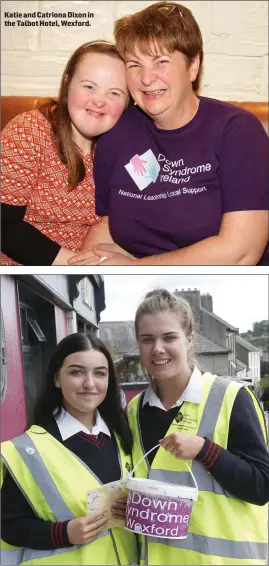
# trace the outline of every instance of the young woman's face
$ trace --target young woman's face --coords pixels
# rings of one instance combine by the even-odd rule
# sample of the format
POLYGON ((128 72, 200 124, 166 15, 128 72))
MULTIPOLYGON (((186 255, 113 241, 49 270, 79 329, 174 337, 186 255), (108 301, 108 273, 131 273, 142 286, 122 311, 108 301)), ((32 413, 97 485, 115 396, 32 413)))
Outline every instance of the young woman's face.
POLYGON ((71 80, 68 91, 68 110, 72 122, 73 128, 77 132, 84 137, 89 138, 97 136, 109 130, 116 124, 128 103, 129 97, 126 80, 126 73, 124 64, 120 59, 109 56, 105 54, 88 53, 81 60, 71 80))
POLYGON ((62 366, 58 374, 55 379, 55 385, 61 388, 63 397, 63 402, 65 409, 78 419, 81 413, 92 413, 102 402, 105 398, 107 392, 109 375, 108 362, 103 353, 93 349, 83 351, 74 353, 66 357, 62 366))
POLYGON ((127 84, 131 94, 138 106, 148 114, 159 127, 165 127, 166 123, 169 124, 169 129, 174 120, 176 126, 178 113, 191 95, 193 97, 192 84, 197 75, 199 67, 199 58, 194 60, 189 67, 183 54, 177 50, 170 54, 163 49, 159 48, 155 55, 145 55, 138 50, 126 54, 125 60, 127 73, 127 84))
POLYGON ((188 340, 185 335, 178 317, 168 311, 163 311, 156 313, 142 316, 139 321, 138 328, 138 340, 141 362, 150 375, 154 377, 157 381, 180 377, 181 373, 188 368, 187 356, 188 344, 188 340))

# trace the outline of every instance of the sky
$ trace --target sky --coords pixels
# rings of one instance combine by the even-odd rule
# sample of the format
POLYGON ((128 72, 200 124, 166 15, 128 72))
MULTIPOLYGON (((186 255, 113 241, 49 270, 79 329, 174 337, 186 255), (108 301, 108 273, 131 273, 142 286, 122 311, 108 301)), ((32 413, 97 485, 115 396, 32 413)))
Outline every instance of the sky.
POLYGON ((239 328, 240 333, 252 329, 253 322, 268 319, 268 275, 263 275, 160 275, 104 275, 106 309, 101 314, 101 321, 134 320, 135 312, 144 295, 155 288, 165 287, 170 291, 197 288, 202 293, 210 293, 213 298, 213 312, 234 326, 239 328))

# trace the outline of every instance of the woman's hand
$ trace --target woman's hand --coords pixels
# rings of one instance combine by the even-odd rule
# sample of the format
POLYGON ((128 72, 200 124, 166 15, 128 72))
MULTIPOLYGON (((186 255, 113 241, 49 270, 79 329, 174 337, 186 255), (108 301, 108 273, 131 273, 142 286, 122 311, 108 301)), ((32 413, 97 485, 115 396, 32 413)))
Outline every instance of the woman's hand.
POLYGON ((100 262, 100 257, 93 252, 93 248, 89 248, 82 251, 81 251, 77 253, 68 259, 68 265, 98 265, 100 262))
POLYGON ((70 520, 67 525, 67 533, 70 544, 87 544, 93 540, 99 533, 107 527, 108 521, 111 518, 104 514, 107 509, 105 509, 103 513, 97 512, 85 517, 81 517, 70 520))
POLYGON ((160 445, 168 452, 175 456, 177 459, 190 460, 194 459, 203 447, 205 440, 204 438, 198 436, 194 436, 184 432, 176 432, 171 434, 160 440, 160 445))
POLYGON ((80 252, 75 255, 68 260, 68 265, 97 265, 101 263, 105 265, 132 265, 133 256, 126 251, 121 248, 116 244, 98 244, 100 245, 95 245, 90 248, 80 252), (108 258, 101 262, 99 261, 104 257, 108 258))
MULTIPOLYGON (((120 253, 111 254, 106 251, 108 250, 99 250, 100 257, 99 258, 99 262, 97 262, 102 264, 100 265, 111 266, 117 266, 124 265, 128 266, 137 265, 134 260, 135 258, 132 259, 132 256, 127 256, 120 253), (103 257, 107 258, 100 262, 100 259, 105 258, 103 257)), ((97 253, 96 249, 95 252, 97 253)))
POLYGON ((127 501, 127 497, 123 497, 125 498, 121 498, 113 502, 111 507, 112 513, 113 518, 120 519, 124 519, 125 517, 126 507, 127 501))

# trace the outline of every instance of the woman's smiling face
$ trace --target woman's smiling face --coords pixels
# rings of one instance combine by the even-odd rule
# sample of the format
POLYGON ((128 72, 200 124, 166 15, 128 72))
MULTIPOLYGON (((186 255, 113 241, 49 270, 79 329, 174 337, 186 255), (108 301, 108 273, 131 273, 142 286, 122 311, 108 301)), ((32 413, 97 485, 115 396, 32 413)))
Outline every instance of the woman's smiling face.
POLYGON ((127 75, 127 84, 131 94, 138 106, 148 114, 154 121, 157 126, 164 128, 174 122, 176 123, 178 113, 189 98, 194 96, 192 88, 192 82, 196 78, 199 68, 199 57, 195 57, 189 65, 184 55, 178 51, 170 53, 164 49, 153 47, 152 54, 145 54, 137 49, 133 52, 126 53, 125 60, 127 75))
POLYGON ((138 328, 138 341, 141 361, 148 373, 156 379, 162 381, 173 378, 177 378, 184 371, 188 368, 187 354, 190 341, 185 335, 179 318, 170 311, 161 311, 156 313, 144 315, 139 319, 138 328))
POLYGON ((87 53, 82 57, 72 78, 68 90, 68 109, 74 131, 87 138, 99 135, 111 129, 117 122, 127 105, 129 98, 129 94, 127 88, 125 66, 121 59, 104 54, 96 53, 87 53))
POLYGON ((55 378, 55 385, 62 389, 63 400, 63 404, 66 410, 71 413, 74 417, 79 419, 80 413, 93 413, 106 397, 109 376, 108 361, 102 352, 92 349, 91 349, 70 354, 66 357, 62 366, 55 378))

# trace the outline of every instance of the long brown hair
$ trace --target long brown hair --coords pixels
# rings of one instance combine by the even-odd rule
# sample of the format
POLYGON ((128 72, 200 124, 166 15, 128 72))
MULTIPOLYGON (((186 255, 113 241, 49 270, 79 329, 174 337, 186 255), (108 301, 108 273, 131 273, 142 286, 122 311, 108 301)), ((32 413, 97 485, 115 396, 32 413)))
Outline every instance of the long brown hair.
POLYGON ((120 439, 122 447, 126 454, 130 454, 132 449, 132 435, 127 418, 121 406, 119 385, 117 380, 113 361, 110 353, 105 345, 97 336, 80 333, 74 333, 63 338, 56 348, 49 362, 43 389, 39 398, 35 406, 32 422, 29 422, 27 429, 33 424, 44 426, 54 416, 59 417, 63 404, 63 397, 61 389, 55 387, 55 378, 62 366, 66 357, 74 353, 95 350, 101 352, 107 360, 109 377, 106 397, 98 407, 98 410, 111 431, 117 433, 120 439))
POLYGON ((158 2, 134 14, 123 17, 116 21, 114 27, 114 34, 117 47, 120 54, 124 60, 126 52, 132 52, 132 49, 138 48, 142 53, 152 55, 152 49, 156 46, 165 48, 170 53, 177 50, 185 56, 189 66, 195 56, 199 54, 200 64, 199 70, 196 78, 192 84, 193 91, 197 91, 199 87, 202 69, 203 55, 203 42, 200 29, 191 11, 186 7, 175 2, 158 2))
POLYGON ((68 169, 68 182, 70 191, 74 189, 85 177, 86 173, 84 163, 73 138, 71 121, 68 110, 68 92, 70 83, 82 58, 89 53, 105 54, 115 58, 121 58, 115 45, 105 41, 99 40, 98 41, 88 42, 79 47, 71 56, 65 68, 60 85, 59 94, 57 99, 52 99, 45 103, 40 105, 39 109, 49 122, 52 128, 58 153, 62 163, 66 164, 68 169))

